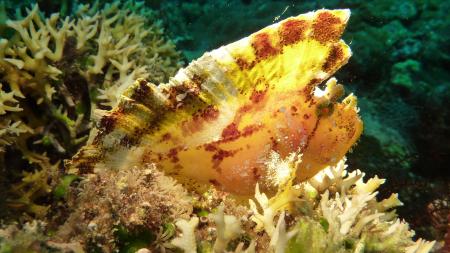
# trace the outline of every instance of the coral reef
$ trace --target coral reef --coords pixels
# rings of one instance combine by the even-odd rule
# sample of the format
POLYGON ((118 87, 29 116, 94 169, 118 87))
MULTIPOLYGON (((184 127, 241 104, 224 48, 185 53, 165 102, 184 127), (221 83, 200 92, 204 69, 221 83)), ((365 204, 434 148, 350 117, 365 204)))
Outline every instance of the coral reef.
MULTIPOLYGON (((291 178, 282 186, 277 194, 269 198, 256 187, 255 202, 250 199, 250 208, 244 217, 223 214, 225 207, 223 203, 218 206, 215 212, 202 221, 203 225, 199 226, 202 217, 193 216, 188 220, 179 220, 176 224, 180 232, 177 233, 170 243, 186 252, 359 252, 363 251, 376 252, 428 252, 432 247, 434 243, 421 240, 415 242, 411 239, 414 234, 408 227, 406 223, 397 218, 394 208, 402 204, 395 193, 386 199, 380 201, 375 198, 377 188, 385 181, 377 177, 364 181, 364 174, 359 171, 347 173, 344 159, 335 166, 329 167, 308 181, 292 185, 299 156, 290 157, 291 178), (256 226, 245 226, 252 221, 256 221, 256 226), (210 227, 214 228, 211 233, 210 227)), ((279 161, 274 161, 274 164, 280 165, 279 161)))
MULTIPOLYGON (((283 171, 287 166, 290 174, 280 186, 277 193, 269 197, 256 186, 254 200, 250 199, 250 205, 237 204, 231 195, 224 194, 213 189, 201 195, 195 195, 195 201, 190 201, 184 189, 152 166, 145 169, 135 168, 122 172, 105 173, 88 178, 79 189, 81 196, 70 205, 76 210, 51 240, 36 231, 27 236, 44 243, 41 247, 71 250, 78 253, 81 248, 100 247, 105 252, 109 252, 114 248, 121 225, 136 230, 153 227, 153 231, 159 231, 157 236, 147 235, 146 240, 134 246, 133 251, 146 252, 155 250, 165 252, 176 252, 177 247, 185 252, 304 252, 358 252, 362 250, 373 252, 428 252, 434 243, 419 239, 415 243, 412 239, 414 232, 409 229, 407 224, 397 217, 395 208, 401 204, 396 193, 383 200, 376 200, 377 189, 385 181, 377 177, 364 181, 364 173, 358 170, 349 173, 346 169, 345 160, 339 161, 336 166, 327 167, 311 179, 294 185, 296 170, 300 163, 301 155, 291 156, 281 163, 275 154, 270 166, 280 166, 279 171, 283 171), (169 226, 172 221, 180 231, 175 231, 169 226)), ((11 247, 11 243, 18 244, 22 237, 16 234, 13 241, 11 237, 13 225, 6 229, 0 231, 0 237, 8 241, 1 247, 11 247)))
MULTIPOLYGON (((253 30, 257 24, 275 23, 243 39, 207 53, 176 73, 182 61, 173 43, 165 38, 156 12, 142 2, 129 0, 124 2, 83 4, 77 1, 62 1, 44 9, 60 13, 47 16, 35 5, 22 16, 19 9, 13 21, 6 18, 12 7, 0 1, 0 165, 1 194, 5 194, 8 206, 0 211, 21 210, 15 215, 1 213, 0 252, 189 252, 313 252, 397 252, 420 253, 449 250, 448 191, 433 183, 427 186, 434 201, 429 203, 428 197, 415 200, 412 192, 401 201, 428 203, 428 217, 432 219, 435 242, 417 238, 407 222, 400 219, 397 210, 403 206, 398 194, 378 188, 386 181, 373 174, 393 176, 400 171, 405 174, 399 179, 421 179, 409 171, 417 164, 411 155, 417 151, 416 139, 408 138, 408 132, 425 119, 420 110, 410 107, 409 101, 395 94, 407 94, 408 98, 425 97, 420 92, 427 92, 430 104, 444 105, 446 99, 429 99, 440 92, 419 74, 429 67, 417 56, 430 57, 421 52, 420 33, 411 34, 413 18, 426 17, 423 11, 432 8, 411 0, 392 7, 387 0, 379 4, 351 2, 355 6, 365 6, 356 10, 358 24, 377 23, 369 29, 352 28, 355 40, 367 40, 369 47, 381 45, 395 50, 385 67, 375 60, 365 65, 364 59, 374 53, 355 42, 355 48, 363 54, 350 65, 351 70, 370 66, 375 69, 374 78, 384 75, 393 88, 375 88, 372 78, 364 89, 381 95, 378 100, 368 97, 361 99, 362 108, 370 108, 363 116, 370 127, 361 141, 369 157, 361 153, 350 157, 355 170, 348 172, 345 156, 359 138, 363 129, 355 96, 351 94, 342 99, 345 90, 332 75, 347 62, 352 53, 346 43, 340 38, 350 14, 348 9, 314 11, 277 22, 283 16, 303 8, 319 8, 318 3, 287 5, 282 1, 233 1, 217 4, 216 9, 221 10, 244 4, 250 8, 258 6, 241 29, 253 30), (366 182, 358 164, 369 160, 370 178, 366 182), (383 170, 393 164, 401 168, 388 172, 383 170), (375 170, 381 159, 386 159, 380 170, 375 170), (77 153, 64 167, 63 160, 77 153), (277 16, 270 16, 271 9, 278 10, 277 16), (374 148, 367 148, 367 143, 375 143, 374 148)), ((173 12, 185 30, 189 18, 194 25, 212 19, 213 7, 206 2, 158 3, 151 4, 173 12)), ((192 46, 192 38, 179 31, 178 44, 192 47, 186 52, 189 59, 205 49, 192 46)), ((446 110, 433 128, 445 134, 446 110)), ((210 22, 206 30, 229 25, 219 19, 210 22)), ((219 36, 201 41, 201 47, 225 39, 219 36)), ((230 29, 226 39, 232 39, 241 31, 230 29)), ((244 12, 228 16, 231 25, 244 12)), ((424 144, 428 141, 426 134, 419 135, 424 144)), ((402 192, 414 191, 410 183, 402 192)), ((442 29, 442 23, 434 23, 433 28, 442 29)), ((428 117, 437 117, 431 110, 428 117)))
MULTIPOLYGON (((56 13, 46 18, 36 3, 22 18, 19 7, 15 20, 6 19, 4 32, 0 41, 0 119, 0 161, 1 179, 6 185, 22 180, 8 190, 1 190, 9 193, 7 204, 11 207, 18 208, 39 217, 46 214, 44 206, 40 206, 35 202, 45 197, 58 182, 59 172, 62 167, 62 159, 70 158, 87 139, 92 125, 100 111, 95 109, 107 109, 116 104, 122 91, 132 84, 138 77, 158 82, 166 81, 182 64, 180 53, 176 51, 172 42, 164 37, 161 22, 157 19, 154 11, 143 6, 143 2, 126 1, 102 5, 77 4, 75 12, 72 16, 63 17, 56 13)), ((3 15, 8 14, 3 9, 3 15)))
MULTIPOLYGON (((398 1, 394 0, 366 1, 337 1, 333 0, 313 1, 271 1, 255 0, 249 1, 234 0, 225 2, 205 1, 177 1, 163 2, 160 7, 167 14, 163 16, 167 27, 167 31, 176 37, 177 47, 185 51, 188 58, 195 58, 203 52, 238 38, 267 24, 297 13, 322 8, 351 8, 352 18, 344 37, 351 45, 354 55, 346 66, 336 76, 358 95, 361 116, 365 123, 365 130, 359 143, 348 157, 348 163, 356 168, 365 168, 370 175, 381 174, 388 179, 385 192, 400 191, 406 205, 398 209, 411 223, 426 213, 426 203, 436 198, 444 198, 446 192, 435 190, 433 186, 445 184, 449 180, 448 165, 450 160, 449 139, 449 77, 447 69, 450 53, 448 26, 450 21, 447 11, 450 3, 432 0, 420 1, 398 1)), ((430 228, 430 223, 426 222, 418 226, 430 228)), ((426 229, 417 227, 422 233, 426 229)))

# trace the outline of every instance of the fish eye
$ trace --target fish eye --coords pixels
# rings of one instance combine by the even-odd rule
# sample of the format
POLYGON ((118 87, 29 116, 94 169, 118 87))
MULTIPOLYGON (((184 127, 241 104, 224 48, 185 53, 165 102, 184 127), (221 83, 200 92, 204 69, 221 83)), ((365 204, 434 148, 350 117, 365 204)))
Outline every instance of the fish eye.
POLYGON ((334 109, 334 104, 327 100, 319 103, 316 108, 316 112, 318 117, 325 117, 329 116, 333 113, 334 109))

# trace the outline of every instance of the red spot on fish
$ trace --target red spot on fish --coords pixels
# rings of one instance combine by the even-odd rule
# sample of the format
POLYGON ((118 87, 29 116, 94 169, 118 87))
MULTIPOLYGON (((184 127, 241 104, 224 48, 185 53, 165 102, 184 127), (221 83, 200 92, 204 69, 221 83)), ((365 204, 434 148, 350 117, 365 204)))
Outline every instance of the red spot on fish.
POLYGON ((225 128, 222 132, 222 137, 224 141, 230 141, 238 139, 240 136, 240 132, 237 128, 237 127, 236 123, 232 123, 226 127, 225 128))
POLYGON ((177 163, 179 161, 178 154, 178 153, 180 149, 181 148, 178 147, 170 149, 168 154, 167 157, 172 161, 170 162, 177 163))
POLYGON ((191 134, 202 130, 205 122, 211 122, 218 118, 219 112, 219 110, 214 106, 210 105, 205 108, 200 110, 193 114, 192 119, 193 120, 184 120, 181 124, 181 126, 184 132, 187 133, 191 134))
POLYGON ((103 116, 100 121, 99 127, 103 132, 103 134, 107 134, 113 131, 116 124, 118 120, 119 117, 120 119, 120 113, 119 113, 114 112, 109 115, 103 116))
POLYGON ((325 62, 322 67, 324 71, 330 72, 333 68, 339 64, 336 63, 338 63, 344 59, 344 54, 343 49, 338 45, 334 45, 336 46, 333 46, 325 62))
POLYGON ((291 108, 291 115, 294 116, 298 115, 298 111, 297 107, 293 106, 291 106, 290 110, 291 108))
POLYGON ((271 136, 270 138, 272 146, 271 144, 271 147, 272 149, 276 151, 277 151, 278 143, 278 141, 274 138, 276 137, 271 136))
POLYGON ((260 168, 254 167, 253 166, 252 171, 253 177, 255 181, 258 181, 261 177, 261 173, 259 169, 260 168))
POLYGON ((228 151, 220 149, 213 155, 213 160, 216 161, 222 161, 225 157, 229 157, 233 156, 233 152, 232 151, 228 151))
POLYGON ((323 108, 322 108, 320 112, 320 115, 328 115, 330 113, 330 109, 327 107, 323 108))
POLYGON ((340 37, 343 30, 343 26, 339 26, 342 22, 339 17, 336 16, 329 12, 324 11, 318 14, 316 19, 312 26, 313 30, 312 33, 312 37, 318 41, 322 43, 332 42, 333 41, 337 41, 340 37))
POLYGON ((165 133, 167 134, 164 134, 161 138, 160 142, 166 142, 171 139, 171 134, 169 133, 165 133))
POLYGON ((195 88, 197 89, 193 92, 198 91, 198 88, 199 90, 201 84, 204 83, 205 80, 200 75, 196 74, 195 73, 191 79, 191 81, 195 84, 196 84, 195 88))
POLYGON ((216 169, 220 170, 219 166, 222 161, 226 158, 229 157, 233 157, 236 152, 237 154, 237 150, 231 151, 220 149, 218 149, 216 153, 213 155, 212 160, 214 165, 212 166, 216 169))
POLYGON ((280 39, 283 46, 293 44, 303 39, 304 37, 305 31, 308 27, 308 22, 304 20, 291 19, 284 22, 281 25, 279 32, 280 39))
POLYGON ((197 120, 197 117, 199 116, 193 116, 192 120, 184 120, 181 124, 182 129, 184 133, 189 134, 191 134, 199 131, 202 130, 202 122, 197 120))
POLYGON ((221 186, 221 185, 217 180, 213 179, 212 179, 208 181, 210 182, 208 183, 210 183, 216 187, 217 187, 217 188, 221 186))
POLYGON ((262 123, 261 125, 250 125, 245 127, 242 132, 242 136, 245 137, 252 135, 253 133, 263 128, 263 127, 262 123))
POLYGON ((140 80, 139 82, 139 86, 135 89, 133 94, 132 94, 131 98, 138 102, 143 103, 144 103, 149 96, 151 96, 151 90, 149 86, 148 85, 147 81, 143 80, 140 80))
POLYGON ((242 58, 239 58, 239 57, 235 59, 236 64, 239 66, 240 70, 245 70, 250 69, 254 67, 256 63, 255 61, 249 62, 242 58))
POLYGON ((208 143, 210 144, 205 144, 204 146, 205 150, 210 152, 214 152, 218 149, 216 145, 212 143, 208 143))
POLYGON ((300 91, 300 95, 304 95, 306 97, 305 102, 306 103, 312 101, 313 101, 313 91, 316 86, 323 80, 318 78, 314 78, 300 91))
POLYGON ((218 109, 214 106, 210 105, 201 112, 201 118, 202 118, 206 121, 212 121, 218 118, 219 113, 218 109))
POLYGON ((265 90, 260 91, 254 90, 252 93, 250 97, 250 100, 254 103, 258 103, 263 100, 267 91, 267 89, 265 90))
POLYGON ((244 114, 248 112, 253 108, 252 105, 245 105, 243 106, 238 109, 238 113, 240 114, 244 114))
POLYGON ((262 60, 272 56, 277 55, 280 51, 280 50, 273 46, 271 42, 271 40, 269 34, 263 32, 255 35, 252 39, 252 46, 254 49, 257 60, 262 60))

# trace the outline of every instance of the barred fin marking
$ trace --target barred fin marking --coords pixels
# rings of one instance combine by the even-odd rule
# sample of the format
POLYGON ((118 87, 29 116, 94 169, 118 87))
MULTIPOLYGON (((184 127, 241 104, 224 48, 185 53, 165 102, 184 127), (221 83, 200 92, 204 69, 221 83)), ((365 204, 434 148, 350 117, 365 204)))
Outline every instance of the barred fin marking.
POLYGON ((283 157, 300 149, 303 153, 303 161, 298 171, 298 178, 301 180, 312 176, 321 169, 338 161, 358 139, 363 126, 358 116, 355 103, 338 102, 334 95, 338 86, 331 82, 324 96, 313 95, 316 87, 347 62, 351 54, 350 48, 339 38, 351 13, 347 10, 319 10, 287 19, 267 27, 245 38, 207 53, 176 74, 167 84, 153 85, 141 80, 126 92, 119 106, 102 119, 99 134, 92 144, 84 148, 72 159, 71 166, 76 170, 87 171, 82 167, 88 165, 93 169, 114 169, 146 162, 155 162, 167 172, 186 184, 191 184, 193 178, 198 183, 211 183, 228 191, 240 194, 251 194, 257 181, 261 180, 264 175, 264 163, 270 151, 275 150, 283 157))

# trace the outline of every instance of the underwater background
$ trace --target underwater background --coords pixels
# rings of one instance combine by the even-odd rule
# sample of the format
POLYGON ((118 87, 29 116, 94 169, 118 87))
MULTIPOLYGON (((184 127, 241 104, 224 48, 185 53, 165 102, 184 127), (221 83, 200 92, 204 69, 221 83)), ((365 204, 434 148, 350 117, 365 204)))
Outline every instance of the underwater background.
MULTIPOLYGON (((428 240, 446 241, 449 251, 450 185, 450 16, 450 1, 424 0, 388 0, 366 1, 361 0, 287 1, 240 0, 220 1, 167 1, 147 0, 137 4, 131 1, 110 10, 107 16, 114 16, 119 10, 138 15, 135 19, 115 22, 112 47, 122 43, 139 45, 139 49, 125 53, 131 60, 128 65, 118 56, 109 56, 116 70, 100 71, 107 63, 94 62, 90 56, 96 54, 95 41, 101 35, 97 29, 87 28, 98 21, 86 19, 80 31, 74 30, 72 35, 82 37, 85 43, 67 37, 58 54, 56 49, 48 66, 37 61, 39 67, 29 66, 33 70, 31 76, 10 75, 12 70, 0 63, 0 221, 5 225, 15 222, 21 223, 45 217, 51 221, 60 212, 68 212, 65 204, 69 186, 76 186, 79 180, 76 176, 64 174, 63 160, 71 158, 86 142, 93 124, 90 119, 101 117, 93 114, 93 107, 106 111, 117 105, 118 95, 137 78, 144 78, 157 84, 168 81, 177 71, 206 52, 235 41, 271 24, 292 16, 320 9, 350 8, 351 16, 343 37, 352 50, 352 58, 335 75, 339 81, 346 85, 346 92, 356 94, 365 129, 357 144, 347 156, 347 163, 352 170, 361 168, 369 178, 377 175, 387 180, 377 198, 386 198, 397 192, 403 205, 397 208, 398 215, 407 221, 418 237, 428 240), (30 85, 23 85, 22 79, 33 80, 30 85)), ((94 16, 96 10, 93 6, 103 6, 110 1, 15 1, 1 0, 0 5, 0 61, 5 62, 8 50, 3 38, 14 44, 14 31, 8 20, 23 20, 36 2, 45 18, 56 12, 62 21, 66 17, 94 16), (92 7, 80 8, 83 4, 91 4, 92 7)), ((55 28, 48 33, 58 36, 55 28)))

